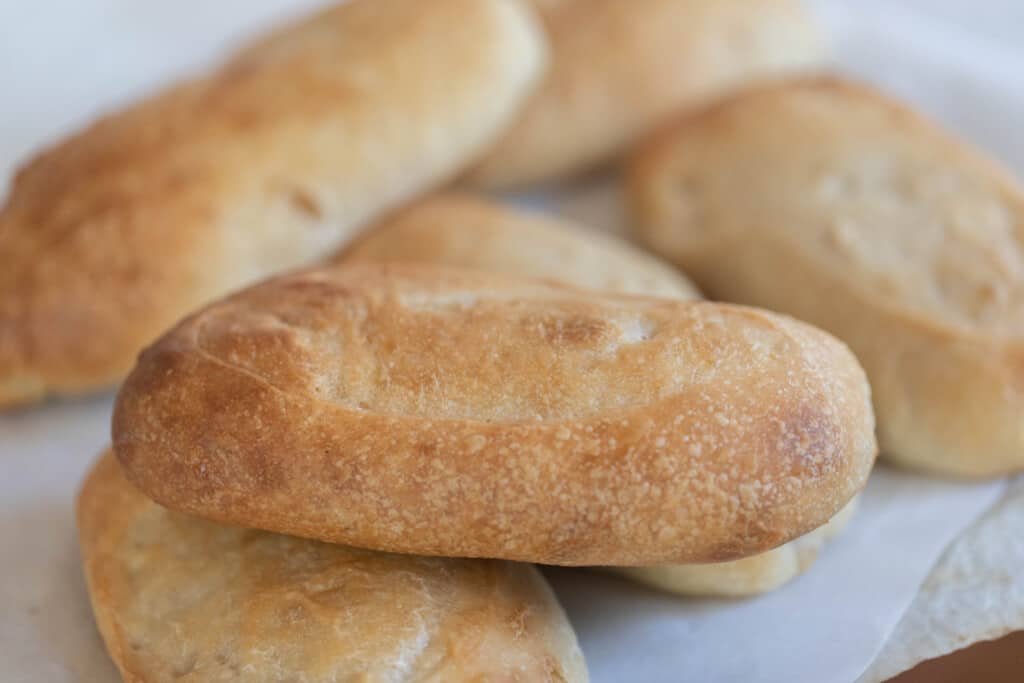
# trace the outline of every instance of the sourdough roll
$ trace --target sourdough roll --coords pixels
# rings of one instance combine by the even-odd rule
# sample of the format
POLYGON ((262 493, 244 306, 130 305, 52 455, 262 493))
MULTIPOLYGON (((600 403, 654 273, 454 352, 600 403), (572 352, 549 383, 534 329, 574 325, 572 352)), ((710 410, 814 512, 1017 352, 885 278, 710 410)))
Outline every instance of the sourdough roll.
POLYGON ((551 67, 537 93, 533 95, 515 123, 468 178, 469 183, 490 187, 520 186, 576 173, 613 159, 649 129, 679 109, 696 106, 721 93, 743 85, 819 67, 824 61, 823 41, 800 0, 531 0, 543 19, 552 45, 551 67))
POLYGON ((375 549, 431 555, 486 557, 571 565, 620 565, 727 560, 770 549, 827 522, 863 485, 875 457, 874 427, 865 377, 847 348, 825 333, 785 317, 736 306, 619 295, 578 289, 542 280, 427 266, 366 264, 293 273, 244 290, 191 316, 143 353, 118 397, 113 423, 114 447, 132 482, 167 507, 220 521, 375 549))
POLYGON ((16 175, 7 203, 0 211, 0 392, 0 405, 29 402, 50 393, 69 394, 100 388, 122 379, 139 350, 178 318, 208 300, 277 271, 322 258, 334 251, 359 224, 458 173, 505 127, 535 83, 546 61, 543 37, 530 10, 514 0, 353 0, 259 41, 210 76, 179 85, 100 121, 39 155, 16 175))
POLYGON ((126 682, 137 683, 243 680, 249 682, 302 681, 306 683, 349 681, 380 683, 395 681, 530 681, 583 683, 588 677, 573 631, 549 587, 533 566, 498 561, 441 559, 387 554, 217 524, 169 511, 146 498, 125 479, 115 458, 107 452, 90 473, 78 500, 78 525, 85 573, 96 621, 111 656, 126 682))
POLYGON ((636 237, 684 268, 711 297, 783 311, 824 328, 850 344, 871 380, 882 451, 897 462, 933 473, 969 476, 994 476, 1024 469, 1024 191, 1004 169, 904 106, 865 87, 832 79, 797 82, 750 91, 682 120, 650 140, 635 154, 629 179, 636 237))
POLYGON ((555 278, 580 287, 683 299, 698 299, 701 295, 688 280, 671 266, 620 240, 566 220, 514 209, 482 198, 452 192, 429 197, 398 212, 351 243, 336 260, 342 263, 373 261, 384 262, 418 262, 527 276, 555 278))
MULTIPOLYGON (((341 254, 341 262, 378 261, 401 261, 465 267, 493 272, 552 277, 583 287, 695 300, 701 296, 682 276, 652 257, 641 254, 625 243, 562 220, 520 211, 468 195, 449 193, 428 198, 405 209, 356 240, 341 254)), ((773 590, 808 569, 825 543, 841 530, 852 513, 855 498, 826 524, 777 548, 738 560, 705 564, 673 565, 616 569, 626 577, 672 592, 691 595, 746 596, 773 590)))

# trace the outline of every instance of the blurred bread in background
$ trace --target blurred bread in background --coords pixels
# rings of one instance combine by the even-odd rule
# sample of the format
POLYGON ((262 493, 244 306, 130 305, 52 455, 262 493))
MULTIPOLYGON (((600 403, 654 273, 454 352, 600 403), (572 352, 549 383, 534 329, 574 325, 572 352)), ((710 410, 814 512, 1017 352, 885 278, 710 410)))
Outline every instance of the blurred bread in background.
POLYGON ((415 262, 469 268, 490 272, 558 279, 584 288, 684 299, 701 299, 695 287, 672 266, 619 239, 602 234, 567 220, 514 208, 473 195, 450 192, 426 198, 398 212, 365 232, 340 253, 336 261, 343 263, 367 261, 390 262, 415 262))
POLYGON ((644 143, 633 158, 628 179, 635 237, 684 269, 710 297, 783 311, 831 332, 850 345, 870 376, 882 452, 894 462, 933 473, 974 477, 997 476, 1024 468, 1024 191, 1005 169, 908 108, 867 87, 833 78, 784 83, 741 93, 679 120, 644 143))
POLYGON ((301 680, 305 682, 419 680, 456 681, 509 680, 554 683, 583 683, 588 677, 574 632, 548 585, 532 565, 488 560, 463 560, 387 554, 222 525, 169 511, 145 497, 127 481, 109 450, 92 468, 78 499, 78 527, 85 573, 96 620, 108 650, 125 681, 301 680))
POLYGON ((509 0, 353 0, 263 38, 212 75, 179 85, 101 120, 36 157, 18 172, 0 216, 0 389, 0 405, 30 402, 49 394, 73 394, 112 385, 126 374, 140 349, 181 316, 214 297, 275 272, 328 256, 362 223, 457 174, 505 128, 543 71, 546 52, 542 32, 529 9, 509 0))
POLYGON ((539 11, 551 40, 551 67, 537 93, 532 96, 518 120, 467 178, 469 184, 490 188, 511 188, 564 178, 610 161, 670 114, 699 105, 724 92, 750 83, 820 68, 825 60, 824 42, 800 0, 529 0, 539 11))

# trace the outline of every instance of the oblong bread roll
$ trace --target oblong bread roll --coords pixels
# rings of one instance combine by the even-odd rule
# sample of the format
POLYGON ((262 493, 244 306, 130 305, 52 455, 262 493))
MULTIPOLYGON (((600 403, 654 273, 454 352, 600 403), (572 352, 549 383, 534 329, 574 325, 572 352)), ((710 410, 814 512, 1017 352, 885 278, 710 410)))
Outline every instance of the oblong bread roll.
MULTIPOLYGON (((557 278, 576 286, 685 299, 700 299, 699 293, 684 277, 653 257, 642 254, 625 243, 560 219, 520 211, 468 195, 451 193, 434 196, 414 204, 361 236, 340 255, 339 262, 380 261, 421 262, 507 273, 557 278)), ((745 596, 774 590, 810 567, 824 543, 839 532, 853 512, 855 498, 826 524, 779 547, 754 556, 728 562, 615 569, 627 577, 672 592, 696 595, 745 596)))
POLYGON ((832 539, 844 529, 855 511, 858 498, 854 498, 824 525, 786 544, 766 552, 724 563, 660 565, 641 567, 616 567, 608 569, 633 580, 668 592, 684 595, 740 598, 761 594, 777 589, 809 569, 826 543, 832 539))
POLYGON ((136 683, 220 681, 224 680, 329 682, 338 681, 542 681, 557 683, 587 681, 586 669, 573 631, 544 578, 530 565, 488 560, 458 560, 386 554, 212 523, 164 509, 144 496, 126 480, 115 458, 108 451, 90 472, 78 499, 78 523, 84 567, 95 618, 109 653, 126 681, 136 683))
POLYGON ((28 402, 49 393, 76 393, 109 385, 127 374, 138 351, 181 316, 214 297, 275 272, 327 256, 361 223, 454 175, 504 128, 542 71, 545 55, 542 33, 529 10, 514 0, 353 0, 261 40, 211 76, 175 87, 100 121, 37 157, 16 175, 7 203, 0 211, 0 385, 0 405, 28 402))
POLYGON ((569 565, 628 564, 726 560, 769 549, 823 524, 861 488, 875 457, 874 427, 865 376, 848 349, 827 334, 788 318, 744 307, 600 293, 533 279, 408 264, 365 264, 299 272, 245 290, 183 321, 144 353, 119 394, 113 422, 114 448, 132 481, 163 505, 216 520, 374 549, 451 556, 489 557, 569 565))
POLYGON ((883 454, 908 466, 950 475, 991 476, 1024 469, 1024 191, 1003 169, 909 109, 865 87, 836 80, 816 80, 776 86, 737 96, 681 122, 652 139, 636 154, 629 178, 636 236, 687 271, 711 297, 784 311, 832 332, 851 346, 870 376, 883 454))
POLYGON ((518 120, 467 178, 470 184, 495 188, 521 186, 573 174, 611 160, 652 127, 679 109, 698 105, 723 92, 745 84, 820 67, 824 60, 823 41, 799 0, 630 0, 532 0, 544 21, 552 45, 551 67, 537 93, 532 96, 518 120))
POLYGON ((369 230, 344 249, 336 260, 340 263, 373 262, 418 262, 537 277, 555 278, 581 287, 683 299, 697 299, 701 296, 692 284, 673 267, 617 238, 599 233, 563 219, 519 210, 467 194, 445 193, 426 198, 401 211, 369 230))

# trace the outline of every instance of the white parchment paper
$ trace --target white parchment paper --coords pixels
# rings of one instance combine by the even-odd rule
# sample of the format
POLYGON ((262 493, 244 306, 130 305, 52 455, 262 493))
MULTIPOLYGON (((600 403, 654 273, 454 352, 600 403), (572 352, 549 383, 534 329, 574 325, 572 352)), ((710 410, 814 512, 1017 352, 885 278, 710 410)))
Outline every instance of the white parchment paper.
MULTIPOLYGON (((847 532, 828 547, 812 571, 776 593, 749 601, 682 600, 633 585, 619 578, 581 570, 551 569, 548 573, 576 626, 595 681, 765 681, 852 683, 873 661, 902 619, 927 619, 930 582, 919 596, 917 591, 944 548, 1000 496, 1002 484, 963 485, 927 479, 882 468, 873 475, 862 506, 847 532)), ((217 59, 232 43, 282 17, 322 4, 322 0, 181 0, 163 3, 128 0, 39 0, 29 3, 0 3, 0 183, 5 183, 22 157, 107 109, 217 59)), ((73 519, 73 498, 82 474, 108 440, 110 395, 0 415, 0 671, 5 682, 117 681, 93 625, 79 565, 73 519)), ((1024 3, 915 0, 897 4, 880 0, 819 0, 814 3, 834 35, 840 68, 902 95, 1018 169, 1024 169, 1024 138, 1018 132, 1024 117, 1024 3)), ((556 197, 551 208, 612 228, 619 224, 617 203, 606 185, 584 185, 556 197)), ((993 548, 992 534, 1020 535, 1012 515, 1002 514, 998 525, 979 523, 942 562, 971 553, 973 534, 985 533, 984 548, 993 548)), ((913 663, 913 653, 883 667, 887 676, 913 663)), ((1008 559, 992 549, 990 566, 1008 559)), ((922 657, 942 654, 933 642, 922 657)), ((954 575, 942 587, 960 585, 954 575)), ((902 624, 893 641, 906 637, 902 624)))
POLYGON ((1024 477, 1017 477, 993 507, 947 549, 928 577, 881 652, 858 683, 880 683, 912 667, 923 660, 938 657, 981 640, 997 639, 1013 631, 1024 629, 1024 482, 1024 477))

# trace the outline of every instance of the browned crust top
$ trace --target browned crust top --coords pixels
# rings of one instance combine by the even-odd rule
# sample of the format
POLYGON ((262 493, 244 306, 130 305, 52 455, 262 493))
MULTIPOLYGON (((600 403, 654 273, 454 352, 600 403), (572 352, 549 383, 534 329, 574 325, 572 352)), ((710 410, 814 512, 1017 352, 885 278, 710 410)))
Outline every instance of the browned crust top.
POLYGON ((134 483, 167 506, 228 522, 382 550, 456 556, 480 556, 566 564, 634 564, 726 560, 771 548, 824 523, 863 485, 875 455, 873 421, 864 374, 845 346, 820 331, 782 316, 734 306, 592 293, 543 281, 424 266, 353 265, 295 273, 251 288, 193 315, 145 352, 119 395, 114 418, 114 448, 134 483))

